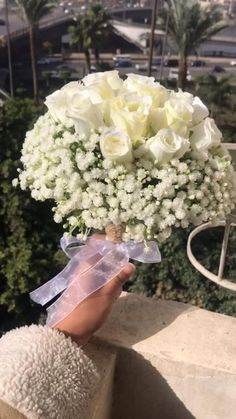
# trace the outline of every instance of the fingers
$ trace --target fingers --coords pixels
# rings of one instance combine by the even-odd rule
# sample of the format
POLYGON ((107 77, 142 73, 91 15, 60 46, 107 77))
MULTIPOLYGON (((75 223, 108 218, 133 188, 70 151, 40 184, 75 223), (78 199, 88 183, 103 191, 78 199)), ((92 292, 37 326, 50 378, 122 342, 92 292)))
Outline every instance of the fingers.
POLYGON ((128 263, 123 269, 116 277, 120 284, 121 285, 123 285, 130 277, 135 271, 135 267, 132 263, 128 263))
POLYGON ((132 263, 128 263, 119 274, 110 281, 103 289, 103 291, 105 294, 110 296, 110 302, 111 304, 118 298, 122 291, 122 287, 123 285, 130 277, 134 272, 135 271, 135 267, 132 263))
MULTIPOLYGON (((118 284, 122 286, 129 278, 134 272, 135 271, 135 267, 132 263, 128 263, 118 275, 114 279, 118 284)), ((98 234, 94 233, 90 239, 95 240, 105 240, 105 238, 106 236, 102 234, 98 234)))
POLYGON ((135 271, 135 267, 132 263, 128 263, 118 275, 105 285, 102 292, 100 290, 100 293, 104 292, 106 294, 113 295, 115 299, 118 297, 122 290, 122 287, 124 284, 130 277, 134 272, 135 271))

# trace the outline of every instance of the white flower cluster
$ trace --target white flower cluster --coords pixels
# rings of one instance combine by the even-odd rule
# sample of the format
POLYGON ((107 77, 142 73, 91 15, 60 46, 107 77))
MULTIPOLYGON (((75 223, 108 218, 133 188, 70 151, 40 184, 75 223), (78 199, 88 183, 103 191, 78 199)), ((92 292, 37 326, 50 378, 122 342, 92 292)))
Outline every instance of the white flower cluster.
POLYGON ((208 220, 215 222, 224 219, 225 215, 231 212, 236 202, 236 188, 235 175, 228 152, 221 143, 221 134, 212 119, 208 117, 208 110, 200 99, 182 91, 175 92, 167 90, 152 78, 130 74, 123 82, 116 71, 87 75, 80 84, 73 81, 46 98, 48 112, 39 118, 32 130, 27 133, 22 152, 23 169, 19 171, 19 182, 22 189, 30 188, 33 199, 42 200, 50 199, 56 202, 54 218, 56 222, 63 222, 69 231, 84 232, 88 229, 103 230, 109 222, 117 224, 125 223, 126 227, 123 239, 139 241, 154 238, 160 242, 169 237, 173 227, 187 228, 191 224, 197 225, 208 220))

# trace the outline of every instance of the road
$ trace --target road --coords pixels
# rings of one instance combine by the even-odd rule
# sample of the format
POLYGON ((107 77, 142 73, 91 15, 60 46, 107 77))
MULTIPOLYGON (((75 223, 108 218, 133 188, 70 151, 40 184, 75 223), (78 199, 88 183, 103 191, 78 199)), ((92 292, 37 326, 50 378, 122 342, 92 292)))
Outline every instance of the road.
MULTIPOLYGON (((199 76, 206 74, 211 74, 215 65, 219 65, 224 68, 225 72, 219 73, 214 73, 220 75, 229 75, 236 76, 236 66, 230 66, 229 63, 232 60, 224 60, 216 59, 208 62, 205 67, 193 67, 189 66, 189 72, 193 79, 199 76)), ((80 78, 84 76, 86 69, 84 60, 81 55, 78 60, 71 59, 67 59, 63 61, 67 65, 73 67, 78 74, 80 78)), ((127 72, 134 72, 139 74, 146 75, 146 71, 140 71, 138 72, 135 68, 135 64, 144 64, 145 61, 139 59, 133 60, 133 68, 129 68, 127 72)), ((163 78, 167 78, 170 71, 170 67, 163 67, 163 78)), ((153 71, 152 74, 154 77, 159 78, 160 72, 160 67, 157 67, 157 71, 153 71)), ((114 61, 110 58, 104 57, 103 61, 108 63, 112 65, 114 61)), ((122 72, 126 73, 125 68, 122 72)))
MULTIPOLYGON (((83 54, 81 54, 75 59, 64 59, 62 64, 71 68, 71 74, 69 79, 72 80, 81 79, 86 73, 86 67, 83 54)), ((13 75, 15 85, 30 85, 32 77, 31 67, 30 63, 17 63, 19 64, 13 68, 13 75)), ((189 67, 189 72, 191 75, 193 80, 197 77, 206 74, 211 74, 214 66, 217 62, 210 61, 206 67, 189 67)), ((51 64, 38 65, 38 71, 39 75, 46 71, 50 71, 53 78, 58 79, 59 75, 58 66, 61 63, 51 63, 51 64)), ((146 62, 142 55, 142 59, 139 57, 132 57, 133 66, 122 70, 120 74, 135 73, 146 75, 146 72, 138 72, 135 67, 135 64, 140 63, 143 65, 146 62)), ((229 75, 236 76, 236 67, 229 66, 229 60, 224 66, 225 72, 221 73, 214 73, 220 77, 229 75)), ((0 69, 0 86, 8 90, 7 76, 8 72, 7 69, 0 69)), ((101 57, 103 61, 113 65, 112 55, 105 54, 101 57)), ((163 79, 168 78, 170 67, 164 67, 163 72, 163 79)), ((158 69, 151 74, 157 79, 159 79, 160 71, 160 67, 156 67, 158 69)))

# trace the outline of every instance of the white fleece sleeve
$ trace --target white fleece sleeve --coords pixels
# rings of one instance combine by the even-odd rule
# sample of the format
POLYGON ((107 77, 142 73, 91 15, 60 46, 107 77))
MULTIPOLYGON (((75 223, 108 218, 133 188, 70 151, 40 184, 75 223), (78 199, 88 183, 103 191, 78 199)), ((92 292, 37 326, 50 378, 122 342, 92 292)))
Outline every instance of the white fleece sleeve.
POLYGON ((62 332, 46 327, 33 325, 16 329, 5 334, 0 340, 0 399, 7 403, 30 419, 84 419, 88 405, 99 379, 98 371, 92 361, 70 338, 66 338, 62 332))

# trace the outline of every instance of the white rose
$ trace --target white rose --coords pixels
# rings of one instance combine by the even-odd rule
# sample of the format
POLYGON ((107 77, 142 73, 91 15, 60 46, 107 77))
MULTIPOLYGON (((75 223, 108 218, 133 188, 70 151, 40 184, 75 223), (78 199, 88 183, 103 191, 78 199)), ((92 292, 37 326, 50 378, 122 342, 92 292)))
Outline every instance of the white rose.
POLYGON ((68 117, 73 119, 76 131, 80 134, 88 135, 91 129, 97 129, 104 125, 100 108, 92 103, 89 96, 89 91, 83 90, 71 96, 68 102, 67 111, 66 113, 68 117))
POLYGON ((222 134, 215 124, 214 120, 210 118, 207 118, 199 124, 193 128, 192 133, 190 140, 192 148, 197 151, 203 152, 214 146, 216 146, 220 144, 222 136, 222 134))
POLYGON ((194 126, 195 125, 199 123, 209 115, 209 113, 208 109, 204 103, 202 102, 200 98, 196 96, 194 97, 191 93, 185 92, 180 89, 179 88, 178 92, 171 92, 170 98, 173 99, 178 99, 182 100, 186 102, 193 107, 192 125, 194 126))
POLYGON ((99 103, 104 100, 109 99, 115 96, 116 92, 121 89, 122 89, 123 83, 122 79, 120 79, 118 71, 114 70, 115 71, 111 71, 95 73, 90 74, 83 78, 83 83, 92 93, 93 91, 94 99, 96 94, 96 102, 99 103))
POLYGON ((103 157, 107 159, 123 163, 131 162, 133 158, 132 151, 132 144, 129 136, 125 133, 115 128, 109 128, 101 134, 100 141, 100 147, 103 157))
POLYGON ((124 87, 129 91, 135 92, 140 96, 150 96, 152 99, 152 108, 162 107, 169 97, 169 91, 159 83, 155 81, 154 77, 150 77, 134 74, 128 74, 128 76, 124 83, 124 87))
POLYGON ((189 102, 189 100, 185 100, 177 98, 171 98, 165 103, 164 110, 165 108, 167 123, 169 128, 178 134, 182 136, 187 136, 188 134, 189 127, 192 121, 194 110, 192 106, 189 102))
POLYGON ((150 122, 152 129, 156 132, 157 132, 162 129, 168 127, 168 125, 165 108, 158 108, 150 111, 150 122))
POLYGON ((186 139, 178 135, 170 129, 161 129, 155 136, 149 139, 146 143, 146 147, 153 158, 155 160, 160 164, 168 163, 172 158, 180 158, 188 151, 189 147, 189 141, 186 139))
POLYGON ((86 92, 84 94, 88 96, 93 104, 98 104, 103 105, 102 100, 100 96, 97 92, 88 86, 89 87, 84 86, 81 82, 73 81, 63 86, 61 90, 66 92, 68 99, 69 102, 71 98, 74 94, 82 92, 86 92))
POLYGON ((117 97, 110 102, 109 119, 109 123, 120 129, 128 134, 134 144, 138 140, 147 135, 148 125, 148 118, 152 102, 151 98, 148 96, 144 97, 140 97, 134 93, 130 93, 117 97))
POLYGON ((177 99, 182 100, 189 103, 191 106, 194 98, 192 94, 188 92, 183 91, 182 89, 178 89, 178 92, 172 91, 171 90, 170 99, 177 99))
POLYGON ((67 95, 65 91, 58 90, 46 97, 45 104, 47 107, 51 116, 52 116, 54 120, 58 122, 65 123, 66 119, 67 103, 67 95))
POLYGON ((48 108, 49 112, 53 119, 66 125, 68 121, 68 107, 70 103, 71 97, 76 93, 78 93, 84 89, 84 86, 78 82, 74 81, 69 83, 62 87, 62 89, 56 91, 50 95, 46 97, 45 104, 48 108))
POLYGON ((209 112, 207 107, 206 106, 201 100, 198 96, 194 97, 192 104, 194 110, 192 124, 193 126, 200 123, 202 120, 209 116, 209 112))
POLYGON ((71 95, 72 94, 76 93, 82 89, 83 89, 83 87, 82 83, 81 83, 77 81, 72 81, 64 85, 61 89, 61 91, 65 91, 71 95))

